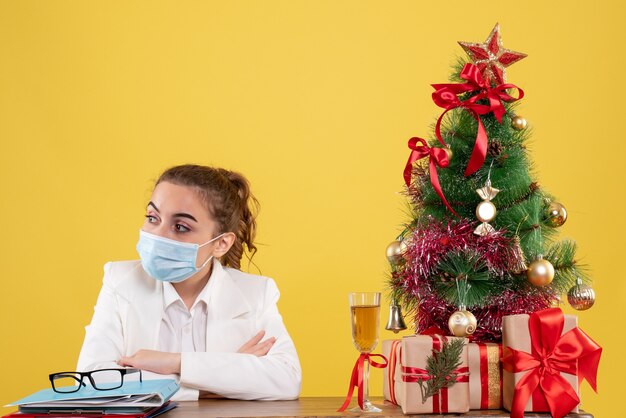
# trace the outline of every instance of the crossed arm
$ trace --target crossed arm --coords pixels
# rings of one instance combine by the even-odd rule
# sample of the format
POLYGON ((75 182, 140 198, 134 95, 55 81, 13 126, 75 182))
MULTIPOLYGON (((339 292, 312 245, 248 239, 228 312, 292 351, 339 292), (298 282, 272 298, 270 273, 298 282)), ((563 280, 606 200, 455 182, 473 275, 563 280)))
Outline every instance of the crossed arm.
MULTIPOLYGON (((123 356, 117 362, 118 365, 124 367, 131 367, 166 375, 171 374, 180 374, 181 370, 181 353, 174 353, 142 349, 130 356, 123 356)), ((277 340, 273 336, 264 341, 261 341, 265 335, 265 331, 263 329, 238 349, 237 353, 251 354, 260 357, 265 356, 277 340)))

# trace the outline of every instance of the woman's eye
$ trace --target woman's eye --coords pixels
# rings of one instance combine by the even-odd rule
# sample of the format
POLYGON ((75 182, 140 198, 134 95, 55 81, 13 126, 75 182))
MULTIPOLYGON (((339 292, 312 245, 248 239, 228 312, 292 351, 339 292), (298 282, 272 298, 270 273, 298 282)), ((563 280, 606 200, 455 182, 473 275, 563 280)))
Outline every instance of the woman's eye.
POLYGON ((188 232, 190 229, 185 226, 181 224, 176 224, 175 227, 176 231, 179 232, 188 232))
POLYGON ((151 215, 147 215, 145 216, 147 220, 149 223, 153 223, 156 222, 156 217, 155 217, 151 215))

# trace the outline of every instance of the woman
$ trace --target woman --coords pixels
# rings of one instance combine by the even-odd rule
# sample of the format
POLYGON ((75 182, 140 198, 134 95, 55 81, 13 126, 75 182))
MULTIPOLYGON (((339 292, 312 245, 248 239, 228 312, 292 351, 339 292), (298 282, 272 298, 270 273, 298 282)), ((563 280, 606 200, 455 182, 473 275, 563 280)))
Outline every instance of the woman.
POLYGON ((280 294, 273 279, 239 272, 244 243, 252 254, 257 251, 253 243, 256 227, 254 210, 258 203, 251 194, 247 180, 240 174, 221 169, 192 165, 183 165, 168 169, 159 177, 146 210, 146 219, 141 230, 137 249, 141 260, 106 263, 102 287, 91 323, 86 329, 86 335, 78 362, 78 371, 120 367, 134 367, 149 372, 144 374, 154 378, 178 377, 181 387, 174 400, 195 400, 210 393, 230 398, 273 400, 298 398, 301 385, 301 369, 296 351, 276 306, 280 294))

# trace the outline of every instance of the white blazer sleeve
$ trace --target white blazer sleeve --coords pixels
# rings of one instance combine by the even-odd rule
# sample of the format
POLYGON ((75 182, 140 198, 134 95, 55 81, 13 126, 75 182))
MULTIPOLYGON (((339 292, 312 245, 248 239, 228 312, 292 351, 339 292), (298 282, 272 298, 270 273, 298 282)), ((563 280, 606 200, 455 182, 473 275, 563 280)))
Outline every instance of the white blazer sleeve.
POLYGON ((299 395, 301 387, 301 369, 295 347, 284 325, 276 304, 279 298, 279 292, 274 281, 268 278, 266 286, 263 306, 258 318, 259 330, 265 330, 267 337, 275 337, 276 341, 269 353, 262 357, 248 354, 221 352, 189 352, 181 353, 181 384, 227 397, 248 400, 283 400, 296 399, 299 395))
POLYGON ((89 371, 104 368, 119 368, 116 362, 122 355, 123 347, 123 332, 118 303, 110 278, 111 270, 111 263, 107 263, 104 267, 103 285, 98 297, 91 323, 85 327, 86 333, 82 348, 78 360, 77 371, 89 371))

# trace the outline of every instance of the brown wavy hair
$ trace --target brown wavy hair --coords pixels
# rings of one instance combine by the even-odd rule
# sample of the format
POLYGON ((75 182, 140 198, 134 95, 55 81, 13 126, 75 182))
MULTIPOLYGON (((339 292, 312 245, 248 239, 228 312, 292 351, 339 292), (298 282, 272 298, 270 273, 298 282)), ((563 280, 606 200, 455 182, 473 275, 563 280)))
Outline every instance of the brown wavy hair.
POLYGON ((236 236, 236 240, 228 252, 220 258, 223 265, 238 269, 244 252, 244 243, 247 248, 250 261, 257 250, 254 241, 256 233, 256 217, 260 207, 258 202, 251 192, 249 182, 242 174, 220 168, 188 164, 171 167, 162 173, 155 185, 164 181, 179 185, 194 187, 202 198, 212 219, 217 223, 219 229, 218 233, 233 232, 236 236))

